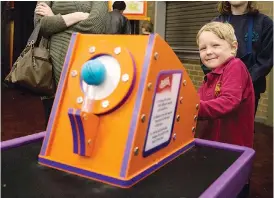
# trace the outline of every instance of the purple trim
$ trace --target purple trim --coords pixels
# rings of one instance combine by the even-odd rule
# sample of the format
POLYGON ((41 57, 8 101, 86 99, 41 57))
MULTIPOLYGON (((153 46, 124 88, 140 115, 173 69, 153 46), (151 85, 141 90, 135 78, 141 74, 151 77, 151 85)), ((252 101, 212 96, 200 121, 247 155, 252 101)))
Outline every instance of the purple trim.
POLYGON ((21 137, 9 140, 3 141, 1 143, 1 150, 5 150, 11 148, 18 147, 41 139, 44 138, 46 132, 39 132, 41 133, 37 133, 30 135, 21 137))
POLYGON ((211 186, 199 197, 206 198, 221 198, 224 194, 227 197, 235 197, 240 191, 243 187, 250 175, 252 164, 253 159, 255 154, 255 150, 245 147, 241 147, 239 146, 216 142, 198 139, 195 139, 195 144, 208 147, 212 147, 222 149, 228 150, 236 152, 241 152, 242 154, 216 181, 211 184, 211 186))
POLYGON ((148 67, 149 69, 150 60, 152 53, 153 45, 155 37, 154 33, 149 35, 148 44, 146 50, 142 72, 140 78, 140 82, 136 98, 136 100, 132 116, 131 124, 129 129, 129 133, 127 141, 121 168, 120 173, 120 177, 125 177, 126 175, 127 167, 133 140, 134 135, 138 118, 138 114, 141 106, 143 91, 144 91, 145 81, 147 77, 148 67))
POLYGON ((39 161, 43 164, 58 168, 59 169, 63 169, 61 170, 67 171, 91 178, 117 185, 124 187, 128 187, 139 181, 143 178, 146 177, 153 172, 158 169, 162 166, 178 156, 195 145, 194 141, 184 147, 180 149, 176 152, 166 158, 162 160, 158 163, 152 166, 146 170, 140 173, 140 174, 129 180, 123 180, 107 176, 89 171, 78 168, 60 163, 59 162, 55 162, 50 160, 39 157, 39 161))
POLYGON ((178 101, 178 96, 180 91, 182 78, 183 76, 183 72, 180 70, 167 70, 163 71, 160 71, 158 74, 156 81, 153 97, 152 104, 152 106, 149 117, 150 118, 148 124, 147 131, 143 148, 143 157, 146 157, 150 155, 167 146, 170 142, 172 136, 174 124, 174 121, 176 116, 178 101), (160 76, 164 74, 179 74, 177 73, 181 74, 180 82, 179 87, 176 98, 175 108, 173 118, 172 124, 171 131, 170 135, 167 141, 147 151, 145 151, 145 148, 147 141, 149 129, 149 127, 151 123, 151 117, 153 110, 155 102, 156 94, 157 90, 156 86, 158 85, 160 76))
POLYGON ((205 140, 196 138, 195 141, 196 144, 198 145, 210 147, 215 148, 225 149, 227 150, 239 152, 243 152, 246 150, 242 148, 246 148, 248 150, 249 148, 236 145, 235 145, 224 143, 213 141, 205 140))
POLYGON ((73 139, 73 152, 76 154, 78 154, 78 140, 77 129, 75 120, 73 112, 74 110, 71 108, 69 108, 68 113, 69 118, 71 126, 73 139))
POLYGON ((79 175, 86 176, 90 178, 93 178, 98 179, 102 181, 106 181, 114 184, 118 184, 122 183, 122 186, 126 186, 127 185, 123 184, 123 181, 112 177, 110 177, 96 173, 81 169, 75 167, 60 163, 46 159, 42 158, 39 157, 39 162, 43 164, 48 165, 52 167, 54 167, 62 170, 72 172, 70 173, 75 173, 79 175))
POLYGON ((53 106, 49 120, 47 129, 43 144, 40 153, 40 155, 45 155, 49 140, 49 139, 53 125, 54 119, 56 117, 56 113, 61 97, 62 90, 64 86, 66 76, 68 71, 69 61, 72 54, 72 50, 74 46, 76 38, 77 33, 73 33, 71 37, 70 43, 68 49, 61 75, 58 87, 55 98, 53 106))
POLYGON ((85 137, 84 128, 82 123, 81 116, 80 117, 81 110, 77 110, 75 116, 78 128, 80 140, 80 154, 81 156, 85 156, 85 137))

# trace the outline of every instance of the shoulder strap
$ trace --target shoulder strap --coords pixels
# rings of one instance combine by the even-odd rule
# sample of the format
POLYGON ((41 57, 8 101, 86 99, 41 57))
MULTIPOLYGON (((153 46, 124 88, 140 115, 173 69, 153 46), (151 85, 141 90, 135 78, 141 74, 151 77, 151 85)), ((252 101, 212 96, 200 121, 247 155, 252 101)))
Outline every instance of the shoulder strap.
MULTIPOLYGON (((32 45, 36 44, 37 40, 39 36, 40 28, 41 28, 40 19, 36 24, 33 31, 28 40, 27 46, 28 45, 32 45)), ((51 1, 49 1, 49 7, 52 7, 53 2, 51 1)))
POLYGON ((37 40, 40 30, 41 24, 40 26, 40 22, 38 22, 35 27, 31 35, 28 40, 28 45, 35 44, 37 40))

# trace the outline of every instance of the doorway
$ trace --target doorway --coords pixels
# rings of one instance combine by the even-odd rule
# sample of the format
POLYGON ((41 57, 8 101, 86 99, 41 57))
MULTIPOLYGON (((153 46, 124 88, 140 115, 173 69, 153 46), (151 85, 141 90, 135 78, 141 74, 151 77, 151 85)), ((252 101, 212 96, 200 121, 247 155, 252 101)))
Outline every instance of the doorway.
POLYGON ((139 33, 139 20, 130 20, 131 28, 131 34, 136 35, 140 34, 139 33))

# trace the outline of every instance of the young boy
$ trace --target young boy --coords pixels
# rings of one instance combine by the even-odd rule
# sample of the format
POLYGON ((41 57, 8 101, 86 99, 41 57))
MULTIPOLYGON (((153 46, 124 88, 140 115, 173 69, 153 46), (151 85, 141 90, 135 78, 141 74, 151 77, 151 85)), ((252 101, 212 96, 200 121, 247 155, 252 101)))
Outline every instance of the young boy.
POLYGON ((251 76, 250 76, 246 67, 242 61, 236 57, 238 45, 233 27, 229 23, 215 22, 211 22, 201 28, 197 35, 197 43, 199 48, 200 56, 202 63, 212 70, 212 71, 205 76, 204 81, 199 91, 200 99, 199 120, 205 120, 200 123, 204 123, 199 136, 200 138, 243 146, 252 147, 253 145, 254 123, 254 93, 251 76))

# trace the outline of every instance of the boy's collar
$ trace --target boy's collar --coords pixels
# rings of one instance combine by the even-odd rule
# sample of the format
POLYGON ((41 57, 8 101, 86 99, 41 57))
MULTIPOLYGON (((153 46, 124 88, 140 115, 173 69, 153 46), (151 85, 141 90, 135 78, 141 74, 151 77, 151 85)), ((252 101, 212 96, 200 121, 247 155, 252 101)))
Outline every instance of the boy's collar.
POLYGON ((231 60, 235 58, 234 56, 233 56, 229 58, 220 66, 211 71, 211 73, 216 74, 222 74, 225 67, 231 60))

